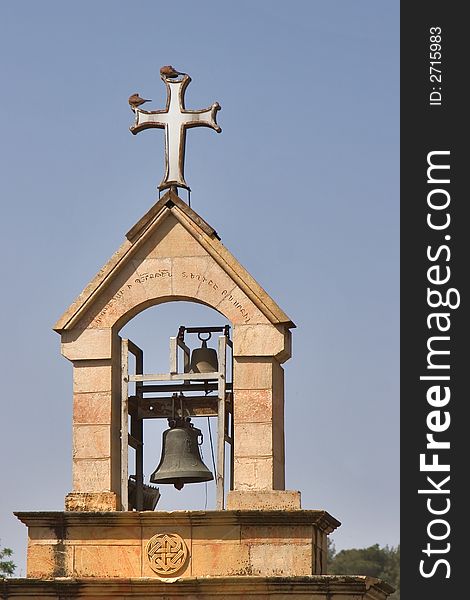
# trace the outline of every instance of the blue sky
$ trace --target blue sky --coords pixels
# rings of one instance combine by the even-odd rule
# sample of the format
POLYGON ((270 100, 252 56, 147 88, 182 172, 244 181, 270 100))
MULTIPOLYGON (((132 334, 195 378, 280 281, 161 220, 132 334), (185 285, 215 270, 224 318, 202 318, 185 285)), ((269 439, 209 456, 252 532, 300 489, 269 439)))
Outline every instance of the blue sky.
MULTIPOLYGON (((186 178, 192 189, 192 207, 217 230, 223 242, 295 322, 293 357, 286 365, 286 416, 287 488, 301 490, 304 508, 325 508, 344 524, 333 536, 337 548, 362 547, 375 543, 395 545, 399 542, 398 252, 399 2, 305 0, 222 3, 211 1, 70 2, 21 0, 0 5, 0 61, 4 87, 1 95, 2 133, 0 144, 2 220, 2 363, 4 367, 3 397, 0 409, 3 492, 0 496, 0 539, 14 550, 19 574, 23 573, 27 531, 12 515, 13 510, 62 510, 64 497, 71 489, 71 366, 60 356, 59 337, 51 329, 56 320, 121 243, 127 230, 156 202, 156 187, 163 174, 163 134, 153 129, 132 137, 128 130, 133 118, 126 101, 132 91, 154 100, 150 108, 164 107, 165 91, 157 71, 167 63, 192 75, 186 98, 187 108, 203 108, 219 100, 222 135, 202 128, 188 132, 186 178)), ((148 350, 149 364, 166 368, 167 339, 179 324, 218 323, 221 317, 198 306, 179 304, 146 311, 127 326, 125 332, 148 350)), ((187 486, 184 496, 168 496, 164 508, 203 507, 204 486, 187 486)), ((146 471, 151 472, 158 463, 160 432, 149 428, 149 457, 146 471)))

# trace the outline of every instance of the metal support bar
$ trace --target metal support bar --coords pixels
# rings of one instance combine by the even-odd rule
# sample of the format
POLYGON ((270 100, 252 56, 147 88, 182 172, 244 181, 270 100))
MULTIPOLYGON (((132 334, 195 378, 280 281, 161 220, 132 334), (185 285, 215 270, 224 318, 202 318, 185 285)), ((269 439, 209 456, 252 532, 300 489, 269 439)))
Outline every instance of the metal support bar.
MULTIPOLYGON (((199 392, 210 393, 218 390, 218 383, 213 381, 212 382, 180 384, 174 383, 165 383, 153 385, 143 385, 141 389, 141 394, 152 393, 157 393, 178 392, 182 391, 191 392, 199 392)), ((232 383, 226 383, 226 387, 227 391, 232 391, 232 383)))
POLYGON ((180 335, 185 333, 208 333, 221 332, 225 332, 228 326, 211 326, 207 327, 180 327, 180 335))
POLYGON ((190 355, 191 353, 189 348, 184 342, 184 341, 179 338, 176 338, 178 347, 182 349, 184 354, 183 355, 184 362, 183 367, 183 371, 184 373, 188 373, 190 369, 190 355))
POLYGON ((169 359, 170 367, 170 374, 174 374, 178 372, 178 358, 177 341, 177 337, 170 337, 170 361, 169 359))
POLYGON ((128 340, 121 338, 121 507, 123 511, 128 511, 128 379, 129 375, 128 370, 128 359, 129 349, 128 340))
POLYGON ((128 445, 135 449, 142 445, 142 442, 134 437, 130 434, 128 434, 128 445))
MULTIPOLYGON (((121 345, 122 384, 121 388, 121 502, 122 510, 126 512, 129 508, 128 501, 128 450, 129 446, 133 447, 136 451, 135 467, 136 485, 136 506, 137 510, 142 510, 143 504, 143 423, 138 414, 131 414, 131 433, 128 432, 129 426, 129 406, 128 385, 130 380, 129 369, 129 352, 135 356, 135 370, 137 375, 143 375, 143 351, 135 344, 131 340, 123 339, 121 345)), ((142 397, 141 391, 143 387, 143 382, 136 382, 136 397, 142 397)))
POLYGON ((217 380, 219 377, 219 372, 213 372, 209 373, 176 373, 154 374, 129 375, 129 381, 132 382, 161 381, 188 381, 193 380, 197 381, 206 380, 217 380))
POLYGON ((170 374, 173 375, 178 373, 178 347, 183 351, 183 372, 188 374, 190 365, 190 350, 189 348, 180 337, 170 337, 170 374))
MULTIPOLYGON (((133 416, 139 416, 140 419, 172 418, 173 406, 173 397, 169 396, 162 398, 144 399, 133 396, 129 396, 129 413, 133 416)), ((218 406, 218 399, 214 396, 201 396, 194 398, 184 397, 184 416, 196 417, 217 416, 218 406)))
MULTIPOLYGON (((231 441, 230 468, 230 490, 234 490, 234 410, 233 391, 230 395, 231 400, 230 407, 231 405, 230 412, 230 437, 231 441)), ((232 374, 233 372, 233 352, 232 354, 232 374)))
POLYGON ((226 396, 225 376, 226 370, 226 337, 221 335, 218 339, 219 380, 218 378, 218 419, 217 442, 217 465, 216 488, 216 504, 218 510, 224 510, 224 490, 225 468, 225 427, 226 419, 225 414, 226 404, 225 400, 226 396))
MULTIPOLYGON (((130 414, 132 410, 136 413, 138 404, 138 410, 144 409, 145 410, 149 409, 152 405, 157 406, 166 404, 170 405, 172 400, 174 399, 174 395, 158 396, 145 398, 135 395, 128 396, 129 410, 130 414)), ((189 415, 190 411, 203 407, 215 405, 218 401, 218 397, 214 395, 202 395, 200 394, 196 396, 184 396, 184 406, 189 415)), ((230 404, 231 393, 227 391, 225 400, 227 404, 230 404)))
MULTIPOLYGON (((143 351, 134 343, 130 340, 127 340, 128 347, 129 351, 130 352, 135 356, 138 361, 142 360, 143 356, 143 351)), ((137 368, 135 372, 139 372, 137 368)))
MULTIPOLYGON (((135 475, 136 479, 136 510, 140 511, 143 510, 143 488, 144 484, 143 463, 143 421, 138 410, 137 413, 137 417, 133 425, 131 417, 131 434, 136 440, 138 445, 136 449, 135 475)), ((130 347, 136 359, 136 375, 143 375, 143 351, 133 343, 130 347)), ((143 382, 136 382, 136 397, 142 397, 143 382)))
POLYGON ((131 436, 137 441, 135 469, 136 487, 136 500, 135 507, 137 511, 143 510, 143 420, 137 416, 131 416, 131 436))

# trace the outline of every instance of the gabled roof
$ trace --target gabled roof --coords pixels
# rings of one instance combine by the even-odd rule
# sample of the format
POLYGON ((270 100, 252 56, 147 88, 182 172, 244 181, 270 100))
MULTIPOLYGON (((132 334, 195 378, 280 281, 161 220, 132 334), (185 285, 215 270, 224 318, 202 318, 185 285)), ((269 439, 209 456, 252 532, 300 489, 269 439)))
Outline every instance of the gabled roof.
POLYGON ((101 292, 115 278, 122 268, 132 257, 136 250, 157 231, 163 221, 170 215, 174 216, 218 264, 234 281, 273 325, 284 324, 291 328, 296 326, 275 302, 223 245, 215 230, 170 189, 126 234, 126 239, 117 251, 55 324, 54 331, 61 332, 73 329, 101 292))

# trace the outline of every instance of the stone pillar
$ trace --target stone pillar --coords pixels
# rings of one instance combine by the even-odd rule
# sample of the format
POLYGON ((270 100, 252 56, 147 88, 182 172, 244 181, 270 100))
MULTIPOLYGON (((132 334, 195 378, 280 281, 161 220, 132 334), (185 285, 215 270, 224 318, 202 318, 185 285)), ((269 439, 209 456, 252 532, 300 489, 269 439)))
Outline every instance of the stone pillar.
POLYGON ((282 366, 272 357, 235 357, 234 362, 234 427, 235 451, 234 474, 234 489, 242 491, 265 490, 283 490, 285 486, 284 469, 284 375, 282 366))
POLYGON ((262 508, 267 509, 300 508, 300 494, 296 492, 285 492, 284 408, 284 371, 281 364, 290 357, 290 348, 291 340, 288 328, 263 324, 234 326, 234 371, 233 375, 234 397, 234 490, 229 493, 227 505, 229 509, 262 508))
POLYGON ((115 378, 120 371, 116 357, 112 351, 111 330, 70 331, 63 337, 62 352, 73 364, 73 490, 66 498, 66 510, 117 510, 119 506, 119 472, 120 452, 116 452, 116 438, 119 445, 119 409, 116 405, 117 393, 115 378))

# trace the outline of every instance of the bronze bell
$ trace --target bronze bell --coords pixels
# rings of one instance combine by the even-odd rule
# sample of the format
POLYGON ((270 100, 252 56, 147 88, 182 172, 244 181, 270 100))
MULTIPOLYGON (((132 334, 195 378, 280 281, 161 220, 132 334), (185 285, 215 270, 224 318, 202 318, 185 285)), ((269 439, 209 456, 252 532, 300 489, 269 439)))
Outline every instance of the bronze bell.
POLYGON ((191 355, 190 370, 191 373, 207 373, 218 372, 219 369, 217 353, 215 349, 207 347, 207 340, 200 337, 199 338, 202 342, 201 348, 197 349, 194 349, 191 355))
POLYGON ((202 432, 186 419, 169 420, 170 428, 163 433, 162 452, 160 463, 150 478, 150 483, 173 484, 178 491, 187 483, 196 483, 214 480, 211 472, 202 461, 199 446, 202 442, 202 432))

